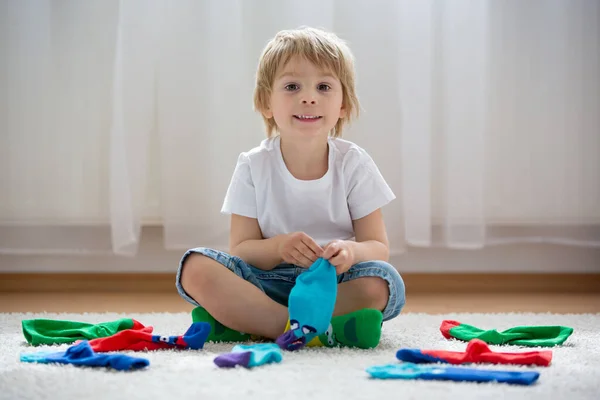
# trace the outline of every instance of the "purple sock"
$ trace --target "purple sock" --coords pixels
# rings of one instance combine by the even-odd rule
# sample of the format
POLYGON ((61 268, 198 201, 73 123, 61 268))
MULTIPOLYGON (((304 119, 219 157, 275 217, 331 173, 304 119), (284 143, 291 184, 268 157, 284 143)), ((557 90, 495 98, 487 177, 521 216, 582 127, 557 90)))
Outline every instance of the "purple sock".
POLYGON ((246 352, 230 353, 221 354, 214 359, 214 363, 221 368, 231 368, 239 365, 245 367, 249 366, 251 355, 251 351, 246 352))
POLYGON ((281 362, 282 358, 281 350, 277 344, 273 343, 261 343, 263 344, 241 345, 234 346, 231 352, 222 354, 218 356, 214 359, 215 364, 221 368, 229 368, 238 366, 242 366, 246 368, 251 368, 266 364, 281 362))

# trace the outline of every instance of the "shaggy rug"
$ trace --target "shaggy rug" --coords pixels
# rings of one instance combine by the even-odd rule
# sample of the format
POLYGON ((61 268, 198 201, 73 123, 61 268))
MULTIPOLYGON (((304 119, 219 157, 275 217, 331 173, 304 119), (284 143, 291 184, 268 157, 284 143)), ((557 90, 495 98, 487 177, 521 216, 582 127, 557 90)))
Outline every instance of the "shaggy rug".
MULTIPOLYGON (((203 350, 193 351, 162 350, 150 352, 124 352, 129 355, 147 358, 151 365, 141 370, 122 372, 100 368, 26 363, 19 360, 19 354, 48 350, 59 351, 67 349, 69 345, 31 347, 25 340, 21 328, 21 319, 47 318, 96 323, 129 317, 154 327, 154 333, 164 335, 180 335, 191 325, 191 315, 183 313, 116 314, 112 313, 94 314, 15 313, 0 315, 0 399, 149 399, 153 398, 196 399, 304 399, 439 399, 443 398, 466 399, 600 399, 600 314, 448 314, 444 315, 406 314, 384 324, 380 345, 374 350, 313 348, 284 353, 282 362, 253 368, 220 369, 212 362, 216 356, 230 351, 233 344, 206 343, 203 350), (502 330, 521 325, 562 325, 574 328, 574 334, 561 346, 552 348, 553 358, 550 367, 524 367, 508 365, 471 365, 471 367, 501 370, 534 370, 540 372, 539 380, 531 386, 521 386, 498 383, 476 383, 409 380, 373 380, 364 370, 370 366, 397 362, 394 355, 399 348, 441 349, 464 351, 466 343, 456 340, 446 340, 440 333, 439 326, 443 319, 452 319, 484 329, 502 330)), ((491 346, 492 350, 511 352, 541 350, 514 346, 491 346)))

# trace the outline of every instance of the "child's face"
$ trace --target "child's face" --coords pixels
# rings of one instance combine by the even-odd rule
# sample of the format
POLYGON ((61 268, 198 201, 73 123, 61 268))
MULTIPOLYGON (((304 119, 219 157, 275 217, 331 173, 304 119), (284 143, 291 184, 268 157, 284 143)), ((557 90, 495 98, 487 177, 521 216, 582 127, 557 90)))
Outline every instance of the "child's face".
POLYGON ((276 75, 270 100, 270 108, 263 113, 268 118, 273 117, 281 134, 286 135, 297 135, 308 137, 327 135, 340 119, 346 115, 342 104, 343 94, 341 82, 334 74, 323 70, 305 59, 294 57, 286 65, 281 68, 276 75))

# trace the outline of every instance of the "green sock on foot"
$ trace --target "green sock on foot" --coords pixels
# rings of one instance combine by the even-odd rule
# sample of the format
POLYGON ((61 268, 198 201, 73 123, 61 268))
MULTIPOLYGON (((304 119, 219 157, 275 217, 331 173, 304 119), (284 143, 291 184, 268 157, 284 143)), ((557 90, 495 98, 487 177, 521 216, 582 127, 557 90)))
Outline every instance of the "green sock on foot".
MULTIPOLYGON (((320 346, 331 347, 354 347, 366 349, 375 348, 379 343, 383 318, 382 314, 379 310, 373 309, 363 309, 343 315, 333 317, 326 332, 316 337, 306 345, 309 347, 316 347, 320 346)), ((211 330, 206 341, 221 342, 241 342, 260 339, 252 335, 247 334, 228 328, 216 320, 203 307, 196 307, 192 312, 192 318, 193 322, 208 322, 211 326, 211 330)), ((289 330, 289 320, 285 330, 289 330)))
POLYGON ((229 328, 223 325, 215 319, 202 307, 197 307, 192 310, 192 322, 206 322, 210 324, 211 330, 206 340, 206 341, 221 342, 242 342, 251 339, 251 335, 240 332, 229 328))
POLYGON ((322 346, 329 347, 354 347, 366 349, 375 348, 379 343, 383 318, 382 314, 379 310, 373 309, 363 309, 343 315, 333 317, 329 326, 326 332, 314 338, 307 346, 312 347, 322 346))

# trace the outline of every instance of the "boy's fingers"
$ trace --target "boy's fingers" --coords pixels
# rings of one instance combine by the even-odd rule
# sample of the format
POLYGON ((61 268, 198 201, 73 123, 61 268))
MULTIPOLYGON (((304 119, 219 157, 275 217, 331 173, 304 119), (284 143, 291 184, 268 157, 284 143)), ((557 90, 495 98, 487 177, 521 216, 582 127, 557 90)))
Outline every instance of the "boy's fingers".
POLYGON ((331 264, 338 266, 339 265, 343 263, 346 259, 347 255, 347 251, 343 249, 339 251, 339 253, 329 260, 331 264))
POLYGON ((306 267, 306 265, 310 266, 312 263, 310 260, 296 249, 294 249, 291 253, 292 257, 297 261, 297 265, 298 265, 306 267))
POLYGON ((332 244, 328 246, 323 255, 323 258, 328 259, 336 254, 339 250, 339 248, 337 244, 336 243, 332 243, 332 244))
POLYGON ((299 243, 296 247, 297 250, 312 262, 316 261, 316 256, 313 250, 308 247, 303 243, 299 243))
POLYGON ((307 237, 303 238, 302 243, 313 251, 316 256, 320 258, 323 253, 323 249, 311 238, 307 236, 307 237))

